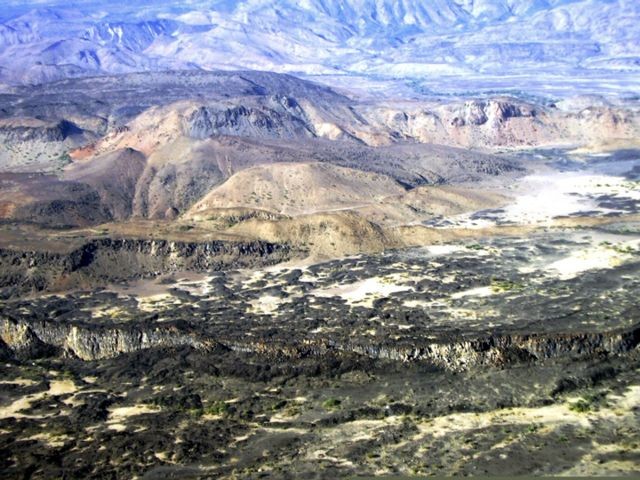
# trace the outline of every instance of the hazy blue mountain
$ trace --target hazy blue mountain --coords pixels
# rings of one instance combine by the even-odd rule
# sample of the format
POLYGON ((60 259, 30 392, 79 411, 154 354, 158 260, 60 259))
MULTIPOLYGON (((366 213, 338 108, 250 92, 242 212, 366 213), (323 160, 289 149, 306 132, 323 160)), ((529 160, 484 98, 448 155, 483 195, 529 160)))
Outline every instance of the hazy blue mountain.
POLYGON ((576 90, 625 92, 638 87, 640 66, 640 3, 635 0, 432 0, 428 2, 411 0, 266 0, 167 2, 88 1, 68 2, 7 2, 0 26, 0 81, 7 83, 39 82, 71 76, 178 68, 229 69, 248 68, 331 78, 338 83, 357 77, 364 82, 401 78, 417 89, 527 88, 557 92, 576 90))

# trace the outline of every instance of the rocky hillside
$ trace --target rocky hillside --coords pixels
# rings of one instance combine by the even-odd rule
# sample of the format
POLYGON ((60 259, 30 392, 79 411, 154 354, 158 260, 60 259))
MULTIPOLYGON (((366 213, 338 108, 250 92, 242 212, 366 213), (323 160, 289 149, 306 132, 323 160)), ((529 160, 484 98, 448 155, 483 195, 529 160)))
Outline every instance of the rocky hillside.
POLYGON ((329 208, 350 208, 370 203, 362 197, 380 189, 380 195, 397 195, 418 185, 476 180, 519 170, 510 160, 494 156, 420 143, 420 139, 390 123, 380 122, 368 108, 321 86, 288 76, 254 72, 175 72, 150 76, 134 75, 65 81, 34 87, 22 87, 0 99, 0 136, 5 139, 0 149, 0 171, 4 171, 5 188, 0 192, 1 216, 7 220, 25 221, 52 226, 86 225, 137 218, 177 218, 213 192, 226 191, 225 196, 234 199, 229 206, 213 202, 218 207, 249 207, 272 211, 289 188, 296 199, 312 203, 293 211, 310 213, 329 208), (243 171, 263 164, 270 177, 282 180, 261 198, 245 201, 247 180, 243 171), (295 169, 308 169, 296 179, 303 183, 287 187, 281 182, 295 169), (308 189, 323 192, 321 202, 304 198, 308 189), (286 164, 302 164, 319 163, 311 169, 286 164))
POLYGON ((197 1, 179 5, 168 1, 152 2, 94 1, 70 6, 58 0, 52 0, 45 9, 39 1, 9 2, 0 17, 0 83, 35 83, 80 76, 175 69, 252 69, 301 74, 358 87, 364 92, 372 85, 384 91, 416 95, 428 90, 513 90, 547 92, 550 83, 559 94, 570 95, 577 91, 618 93, 637 89, 639 8, 636 2, 621 0, 502 0, 484 1, 439 0, 435 2, 376 0, 315 0, 306 2, 253 0, 212 2, 197 1))
POLYGON ((39 86, 16 88, 11 95, 0 96, 0 157, 0 220, 57 228, 151 219, 175 223, 174 229, 193 227, 192 221, 205 221, 216 233, 228 228, 253 240, 255 231, 261 231, 265 240, 303 245, 311 243, 311 233, 330 226, 326 241, 317 242, 319 252, 357 252, 363 230, 372 233, 368 249, 379 249, 394 242, 379 232, 381 228, 428 220, 443 213, 498 206, 503 199, 487 193, 483 186, 524 174, 529 164, 505 151, 553 146, 597 148, 607 142, 633 146, 640 134, 637 104, 601 100, 585 102, 536 103, 505 96, 405 102, 364 102, 349 98, 323 86, 286 75, 257 72, 180 72, 66 80, 39 86), (428 190, 425 186, 446 186, 454 190, 428 190), (243 211, 229 217, 227 209, 243 211))

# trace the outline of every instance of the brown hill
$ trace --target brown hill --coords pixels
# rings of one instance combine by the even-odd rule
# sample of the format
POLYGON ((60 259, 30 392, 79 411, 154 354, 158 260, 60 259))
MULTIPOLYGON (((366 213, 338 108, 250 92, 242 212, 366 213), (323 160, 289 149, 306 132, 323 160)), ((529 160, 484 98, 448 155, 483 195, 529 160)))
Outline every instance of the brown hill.
POLYGON ((399 246, 397 240, 387 234, 383 228, 367 220, 357 213, 345 211, 319 213, 278 220, 263 220, 255 218, 234 226, 227 231, 244 237, 264 240, 276 243, 285 243, 299 248, 308 250, 312 255, 324 257, 335 257, 365 252, 381 251, 386 248, 399 246))
POLYGON ((190 209, 189 215, 202 215, 208 210, 221 208, 252 207, 289 215, 298 215, 326 211, 349 209, 375 204, 387 197, 401 195, 406 191, 394 180, 384 175, 326 164, 316 163, 279 163, 253 167, 236 173, 223 184, 214 189, 190 209))

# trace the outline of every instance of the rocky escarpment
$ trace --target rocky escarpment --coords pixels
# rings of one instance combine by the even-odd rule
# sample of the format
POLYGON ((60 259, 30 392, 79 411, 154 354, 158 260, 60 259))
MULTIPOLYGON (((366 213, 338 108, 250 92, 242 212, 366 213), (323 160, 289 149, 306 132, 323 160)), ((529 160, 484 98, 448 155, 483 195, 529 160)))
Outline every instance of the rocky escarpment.
POLYGON ((516 103, 501 99, 497 99, 488 101, 472 100, 466 102, 455 111, 456 115, 451 123, 456 126, 473 125, 478 126, 486 123, 499 124, 510 118, 527 117, 536 117, 537 113, 535 107, 531 105, 523 103, 516 103))
POLYGON ((73 287, 89 287, 109 282, 162 274, 181 270, 202 271, 220 270, 227 268, 244 268, 274 264, 289 258, 292 252, 289 246, 260 241, 241 242, 215 241, 199 243, 162 240, 124 239, 103 238, 90 241, 69 252, 63 253, 31 250, 25 251, 4 248, 0 250, 0 294, 6 298, 35 291, 52 290, 73 287))
POLYGON ((14 354, 17 358, 34 358, 53 355, 64 355, 88 361, 115 357, 119 355, 151 348, 189 346, 203 349, 214 343, 201 341, 193 334, 186 333, 175 327, 159 327, 145 328, 141 326, 131 326, 119 328, 109 328, 87 325, 83 326, 41 321, 25 323, 3 318, 0 322, 0 337, 4 343, 14 354))
POLYGON ((313 133, 309 128, 303 111, 295 100, 285 96, 280 102, 272 98, 268 100, 267 105, 235 105, 226 107, 222 106, 218 108, 202 106, 188 115, 183 122, 184 133, 191 138, 202 140, 215 135, 241 136, 251 138, 305 138, 312 137, 313 133))
POLYGON ((299 344, 279 345, 274 343, 258 342, 247 344, 234 343, 230 346, 235 350, 299 358, 310 355, 323 355, 331 351, 354 353, 371 358, 404 362, 425 362, 450 371, 461 371, 478 367, 502 367, 513 363, 533 361, 542 361, 561 357, 578 358, 625 354, 637 348, 640 343, 640 323, 630 328, 602 333, 528 334, 498 334, 468 339, 454 338, 425 342, 418 340, 412 345, 387 343, 354 343, 329 340, 323 341, 311 340, 303 341, 299 344))
POLYGON ((345 345, 337 348, 364 354, 371 357, 403 361, 417 361, 424 360, 444 368, 456 371, 478 366, 502 366, 521 361, 541 361, 560 357, 581 358, 603 355, 619 355, 634 350, 640 343, 640 323, 628 329, 599 333, 600 332, 553 334, 500 334, 483 337, 413 346, 375 345, 345 345))
POLYGON ((56 321, 4 318, 0 318, 0 337, 13 354, 20 358, 30 358, 44 355, 65 354, 85 360, 97 360, 152 348, 185 346, 201 349, 221 346, 237 352, 244 352, 269 357, 282 357, 294 359, 340 354, 355 354, 370 358, 403 362, 422 362, 450 371, 461 371, 485 367, 505 367, 515 363, 545 361, 559 358, 582 359, 622 355, 637 350, 640 340, 640 323, 630 328, 606 332, 550 334, 497 334, 469 339, 453 338, 425 342, 417 339, 414 345, 403 344, 363 343, 313 338, 256 340, 246 342, 231 338, 214 338, 192 325, 170 324, 162 327, 156 324, 116 325, 110 326, 81 323, 66 324, 56 321))
POLYGON ((81 134, 82 130, 72 123, 66 120, 61 120, 57 122, 49 124, 38 122, 32 125, 26 124, 11 124, 0 127, 0 135, 5 142, 25 142, 37 140, 43 142, 62 142, 70 136, 81 134))

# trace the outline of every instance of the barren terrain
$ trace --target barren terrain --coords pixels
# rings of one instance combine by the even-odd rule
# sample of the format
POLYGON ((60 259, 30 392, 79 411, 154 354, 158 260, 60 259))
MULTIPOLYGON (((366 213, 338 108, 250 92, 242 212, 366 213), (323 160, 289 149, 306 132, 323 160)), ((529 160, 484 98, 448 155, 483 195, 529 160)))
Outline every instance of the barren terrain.
POLYGON ((635 475, 640 465, 639 369, 640 365, 640 156, 637 100, 584 103, 578 99, 542 103, 503 95, 389 102, 354 99, 294 77, 258 72, 170 72, 78 79, 18 88, 0 98, 0 467, 6 478, 260 478, 338 478, 359 475, 533 474, 538 475, 635 475))

